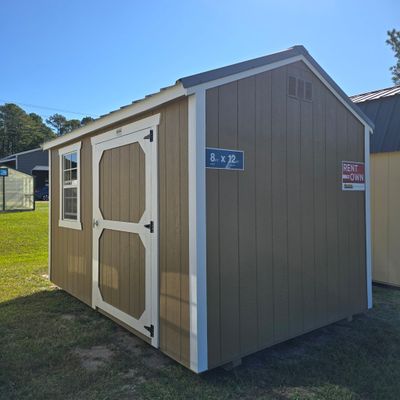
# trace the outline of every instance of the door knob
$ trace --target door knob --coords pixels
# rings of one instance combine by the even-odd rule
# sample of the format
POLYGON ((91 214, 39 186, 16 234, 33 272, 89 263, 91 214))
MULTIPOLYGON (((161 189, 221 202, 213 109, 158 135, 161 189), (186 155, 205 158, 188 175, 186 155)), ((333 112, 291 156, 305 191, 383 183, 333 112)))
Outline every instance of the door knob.
POLYGON ((93 225, 93 227, 98 227, 99 223, 99 221, 98 220, 94 220, 93 225))

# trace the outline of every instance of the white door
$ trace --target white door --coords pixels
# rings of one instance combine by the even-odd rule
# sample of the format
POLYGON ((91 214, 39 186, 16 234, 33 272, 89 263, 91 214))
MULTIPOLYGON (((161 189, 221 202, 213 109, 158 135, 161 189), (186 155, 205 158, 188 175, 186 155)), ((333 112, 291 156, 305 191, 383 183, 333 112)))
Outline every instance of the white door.
POLYGON ((93 188, 93 290, 92 301, 94 307, 102 310, 151 339, 152 346, 158 347, 158 228, 157 163, 157 125, 159 116, 154 116, 92 138, 93 188))

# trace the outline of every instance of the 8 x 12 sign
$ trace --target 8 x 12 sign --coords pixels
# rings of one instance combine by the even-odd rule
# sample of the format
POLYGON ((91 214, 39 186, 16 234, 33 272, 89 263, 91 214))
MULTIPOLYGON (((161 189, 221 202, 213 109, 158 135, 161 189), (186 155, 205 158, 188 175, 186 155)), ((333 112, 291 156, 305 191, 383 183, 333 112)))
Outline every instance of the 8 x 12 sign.
POLYGON ((243 170, 244 170, 244 153, 243 151, 223 149, 217 148, 206 148, 206 168, 217 169, 243 170))

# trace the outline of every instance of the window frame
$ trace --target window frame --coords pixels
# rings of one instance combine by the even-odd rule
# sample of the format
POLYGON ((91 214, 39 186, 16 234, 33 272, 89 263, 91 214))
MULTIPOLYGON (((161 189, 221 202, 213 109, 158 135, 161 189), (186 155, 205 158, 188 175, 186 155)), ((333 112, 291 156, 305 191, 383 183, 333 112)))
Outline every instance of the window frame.
POLYGON ((74 229, 78 230, 82 230, 81 217, 81 203, 80 199, 81 191, 81 176, 80 172, 81 168, 81 159, 80 155, 81 149, 81 142, 77 142, 67 146, 63 147, 58 150, 59 158, 59 223, 59 227, 74 229), (64 167, 63 162, 64 156, 76 152, 77 156, 77 186, 76 184, 77 192, 77 219, 70 219, 64 218, 64 167))

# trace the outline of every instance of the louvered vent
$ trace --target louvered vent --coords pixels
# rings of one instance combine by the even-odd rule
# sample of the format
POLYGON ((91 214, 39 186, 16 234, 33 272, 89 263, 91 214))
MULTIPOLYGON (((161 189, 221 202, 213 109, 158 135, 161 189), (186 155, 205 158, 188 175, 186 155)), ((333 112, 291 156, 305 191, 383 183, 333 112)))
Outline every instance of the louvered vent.
POLYGON ((312 101, 312 83, 310 82, 306 82, 305 85, 305 99, 309 101, 312 101))
POLYGON ((312 101, 313 94, 312 93, 312 83, 295 77, 293 76, 289 76, 288 79, 288 95, 303 100, 312 101))
POLYGON ((297 87, 296 81, 297 81, 295 77, 291 76, 289 76, 288 89, 288 93, 291 97, 292 96, 296 97, 297 93, 296 92, 296 85, 297 87))
POLYGON ((305 85, 303 80, 299 79, 297 79, 297 92, 298 98, 303 99, 304 99, 305 85))

